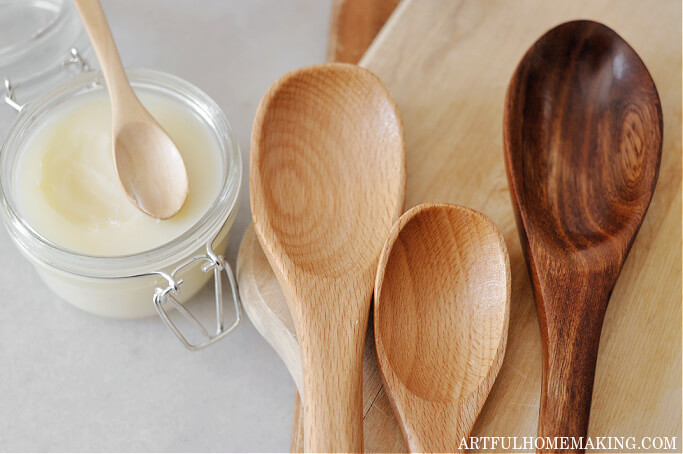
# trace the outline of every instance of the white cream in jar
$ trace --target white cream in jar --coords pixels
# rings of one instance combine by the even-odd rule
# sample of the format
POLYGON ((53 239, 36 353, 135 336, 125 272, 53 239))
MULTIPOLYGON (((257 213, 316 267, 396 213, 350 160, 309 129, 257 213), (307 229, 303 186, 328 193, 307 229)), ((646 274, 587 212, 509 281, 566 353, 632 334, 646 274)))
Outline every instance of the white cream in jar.
MULTIPOLYGON (((140 212, 126 197, 115 174, 111 145, 110 111, 107 90, 100 72, 86 72, 51 90, 25 106, 17 116, 0 148, 0 212, 12 240, 35 267, 40 277, 62 299, 86 311, 109 317, 134 318, 149 316, 158 311, 162 314, 173 305, 158 295, 167 295, 180 303, 187 302, 210 278, 226 274, 233 291, 223 290, 226 300, 235 289, 231 271, 222 257, 237 210, 242 168, 238 145, 223 112, 205 93, 179 78, 156 71, 138 69, 127 71, 131 84, 141 100, 174 140, 183 156, 188 172, 190 193, 182 210, 170 220, 158 221, 140 212)), ((226 315, 224 334, 233 329, 226 315)), ((217 297, 221 295, 219 279, 216 289, 217 297)))
POLYGON ((169 220, 157 220, 141 212, 126 196, 117 177, 112 154, 111 120, 110 105, 107 93, 100 91, 85 95, 57 107, 49 114, 26 142, 17 169, 18 177, 16 193, 18 207, 25 219, 41 235, 51 242, 79 253, 102 256, 117 256, 139 253, 162 245, 179 236, 200 219, 217 197, 221 188, 221 161, 219 145, 213 133, 202 119, 172 99, 150 93, 140 93, 140 100, 164 128, 176 144, 185 161, 189 182, 189 194, 180 212, 169 220))

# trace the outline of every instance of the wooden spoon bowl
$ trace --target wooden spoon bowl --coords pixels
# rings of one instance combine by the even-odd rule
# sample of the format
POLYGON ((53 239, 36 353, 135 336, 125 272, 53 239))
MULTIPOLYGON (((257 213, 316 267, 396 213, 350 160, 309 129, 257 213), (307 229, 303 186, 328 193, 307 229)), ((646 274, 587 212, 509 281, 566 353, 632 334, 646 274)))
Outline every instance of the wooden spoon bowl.
POLYGON ((593 382, 602 322, 612 290, 649 205, 658 176, 662 142, 662 112, 655 85, 646 67, 632 48, 609 27, 590 21, 575 21, 563 24, 549 31, 530 48, 516 70, 508 87, 504 124, 505 157, 509 183, 523 248, 532 278, 543 342, 543 379, 538 436, 586 437, 593 382))
MULTIPOLYGON (((368 71, 351 65, 328 64, 291 73, 279 80, 269 91, 260 107, 253 144, 256 150, 266 150, 255 157, 253 169, 266 184, 262 186, 263 196, 256 200, 262 204, 279 249, 286 255, 289 263, 304 272, 329 278, 347 274, 360 264, 374 263, 384 240, 385 229, 367 228, 378 222, 384 226, 391 223, 396 213, 397 200, 402 204, 404 179, 400 177, 404 167, 400 154, 403 150, 402 130, 397 119, 395 107, 378 79, 368 71), (378 182, 387 182, 391 209, 381 213, 374 212, 377 206, 387 206, 387 199, 378 182), (359 184, 362 176, 371 179, 368 184, 359 184), (387 149, 398 153, 386 157, 387 149)), ((257 232, 263 230, 256 224, 257 232)))
POLYGON ((307 451, 361 451, 363 446, 362 427, 362 354, 377 261, 386 235, 402 210, 405 193, 405 150, 402 127, 396 106, 382 82, 367 70, 348 64, 327 64, 297 70, 282 77, 271 86, 259 106, 252 135, 250 179, 252 213, 257 236, 286 296, 301 347, 304 394, 305 446, 307 451))
POLYGON ((165 130, 144 107, 131 88, 99 0, 75 0, 75 4, 83 21, 102 69, 111 100, 112 120, 113 153, 116 172, 127 196, 142 212, 159 219, 168 219, 178 213, 184 204, 189 191, 188 177, 185 165, 179 150, 165 130))
POLYGON ((427 204, 413 208, 402 216, 392 230, 381 255, 375 287, 375 306, 374 315, 376 347, 382 375, 402 426, 408 447, 414 452, 458 452, 462 438, 468 436, 501 366, 506 346, 510 299, 510 276, 509 259, 504 241, 499 231, 487 217, 473 210, 453 205, 427 204))

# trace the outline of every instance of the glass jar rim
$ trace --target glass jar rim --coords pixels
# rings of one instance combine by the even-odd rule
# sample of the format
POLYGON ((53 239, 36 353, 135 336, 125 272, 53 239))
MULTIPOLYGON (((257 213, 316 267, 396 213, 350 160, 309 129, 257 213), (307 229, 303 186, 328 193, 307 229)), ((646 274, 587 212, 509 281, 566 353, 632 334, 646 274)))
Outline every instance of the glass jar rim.
MULTIPOLYGON (((15 5, 21 11, 51 11, 55 13, 46 24, 23 24, 32 33, 27 37, 9 38, 10 42, 0 46, 0 77, 5 79, 5 85, 10 84, 15 89, 21 87, 21 91, 28 91, 31 98, 74 75, 66 70, 74 51, 87 60, 91 55, 91 46, 74 4, 69 0, 0 0, 0 7, 7 8, 15 5)), ((18 22, 22 20, 19 14, 18 22)))
MULTIPOLYGON (((63 1, 56 13, 54 17, 50 20, 48 24, 34 32, 29 38, 14 42, 8 44, 0 47, 0 60, 5 61, 10 61, 30 51, 41 44, 45 40, 51 38, 53 34, 58 33, 58 26, 67 20, 72 12, 71 6, 67 2, 63 1)), ((0 3, 20 3, 15 0, 8 1, 4 0, 0 3)), ((35 6, 28 3, 27 7, 35 6)), ((45 5, 45 2, 40 3, 45 5)))
POLYGON ((43 237, 26 221, 16 208, 12 194, 11 179, 4 177, 5 172, 13 170, 12 160, 21 152, 21 138, 39 123, 38 119, 56 105, 78 95, 83 90, 106 89, 101 71, 86 72, 64 83, 42 95, 25 106, 10 127, 0 148, 0 206, 6 226, 12 238, 24 252, 37 261, 65 272, 91 278, 122 278, 139 276, 163 270, 197 250, 212 242, 215 236, 234 213, 241 185, 242 167, 239 148, 229 123, 221 109, 208 95, 192 84, 180 78, 163 72, 146 69, 127 69, 127 74, 133 86, 155 88, 191 104, 195 111, 212 129, 218 141, 227 167, 219 194, 210 207, 195 224, 176 238, 162 245, 139 253, 117 256, 100 256, 81 253, 63 247, 43 237))

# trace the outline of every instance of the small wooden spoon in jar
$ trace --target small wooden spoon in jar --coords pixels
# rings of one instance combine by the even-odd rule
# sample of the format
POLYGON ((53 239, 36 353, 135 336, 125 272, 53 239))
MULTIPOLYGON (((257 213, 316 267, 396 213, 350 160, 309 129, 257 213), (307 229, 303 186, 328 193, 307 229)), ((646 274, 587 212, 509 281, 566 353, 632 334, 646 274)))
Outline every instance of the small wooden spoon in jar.
POLYGON ((411 452, 461 452, 463 438, 468 436, 495 380, 503 360, 506 346, 510 305, 511 279, 508 253, 502 236, 495 225, 483 214, 461 206, 442 204, 424 204, 405 212, 393 228, 381 254, 375 286, 374 318, 376 349, 382 376, 411 452))
POLYGON ((275 82, 266 93, 258 109, 252 134, 250 177, 251 203, 255 232, 285 294, 301 347, 304 394, 305 450, 316 452, 360 452, 363 448, 362 419, 362 355, 377 260, 387 234, 402 210, 405 193, 405 147, 399 113, 387 89, 375 75, 360 67, 344 64, 328 64, 301 69, 287 74, 275 82))
POLYGON ((616 33, 604 25, 590 21, 575 21, 563 24, 547 32, 526 53, 512 77, 507 94, 504 123, 505 158, 511 194, 519 231, 536 298, 543 348, 543 375, 538 436, 543 437, 586 437, 594 377, 602 324, 609 299, 627 255, 643 220, 655 188, 660 164, 662 143, 662 112, 655 84, 644 64, 632 48, 616 33))
POLYGON ((74 0, 99 60, 111 99, 113 130, 113 152, 116 171, 126 193, 133 203, 146 214, 159 219, 167 219, 173 216, 182 208, 189 190, 187 173, 183 159, 175 144, 162 127, 143 106, 133 91, 128 80, 99 0, 74 0))

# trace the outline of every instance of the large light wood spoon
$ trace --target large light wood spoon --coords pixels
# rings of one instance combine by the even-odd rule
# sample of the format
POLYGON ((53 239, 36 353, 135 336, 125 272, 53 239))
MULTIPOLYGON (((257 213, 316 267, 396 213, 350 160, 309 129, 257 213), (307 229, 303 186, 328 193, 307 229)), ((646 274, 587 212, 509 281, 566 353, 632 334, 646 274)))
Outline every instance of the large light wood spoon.
POLYGON ((399 113, 385 86, 369 71, 347 64, 327 64, 297 70, 282 77, 269 88, 258 108, 252 135, 250 179, 251 208, 257 236, 286 296, 301 348, 304 392, 305 449, 318 452, 343 451, 357 452, 362 450, 362 354, 377 260, 386 235, 402 209, 405 193, 405 147, 399 113))
POLYGON ((115 165, 118 176, 127 195, 137 207, 150 216, 161 219, 170 218, 182 208, 189 190, 187 173, 182 157, 175 144, 161 126, 142 105, 131 88, 99 0, 74 0, 101 66, 111 99, 113 151, 115 165))
POLYGON ((503 237, 492 221, 479 212, 455 205, 441 204, 424 204, 407 211, 393 227, 381 254, 375 285, 374 316, 376 348, 383 379, 411 452, 461 452, 463 438, 468 436, 495 380, 503 360, 507 341, 511 285, 509 258, 503 237))
POLYGON ((612 290, 649 205, 657 181, 662 145, 662 113, 655 85, 644 64, 632 48, 609 27, 590 21, 575 21, 563 24, 547 32, 526 53, 515 72, 508 88, 504 122, 505 159, 513 204, 516 212, 520 236, 533 284, 543 344, 543 375, 538 436, 586 437, 593 383, 602 323, 612 290))

